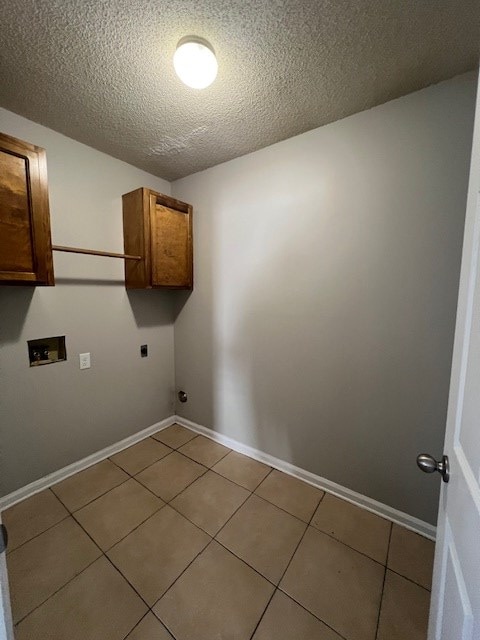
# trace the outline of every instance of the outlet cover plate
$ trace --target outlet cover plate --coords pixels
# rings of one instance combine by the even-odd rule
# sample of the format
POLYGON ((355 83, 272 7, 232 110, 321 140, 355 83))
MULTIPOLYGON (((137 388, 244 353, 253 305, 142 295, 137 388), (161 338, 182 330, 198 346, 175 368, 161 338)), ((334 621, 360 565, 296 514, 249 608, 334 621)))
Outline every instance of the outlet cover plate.
POLYGON ((79 361, 80 369, 89 369, 91 366, 90 353, 81 353, 83 354, 79 354, 79 361))

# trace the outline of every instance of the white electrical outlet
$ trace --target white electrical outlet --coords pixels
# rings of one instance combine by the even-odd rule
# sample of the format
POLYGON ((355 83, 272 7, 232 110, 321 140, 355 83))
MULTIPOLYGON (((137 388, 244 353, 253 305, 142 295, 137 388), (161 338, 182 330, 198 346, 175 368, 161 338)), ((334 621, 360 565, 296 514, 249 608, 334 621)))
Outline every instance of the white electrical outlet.
POLYGON ((79 354, 79 359, 80 369, 87 369, 91 367, 90 354, 91 353, 81 353, 83 354, 79 354))

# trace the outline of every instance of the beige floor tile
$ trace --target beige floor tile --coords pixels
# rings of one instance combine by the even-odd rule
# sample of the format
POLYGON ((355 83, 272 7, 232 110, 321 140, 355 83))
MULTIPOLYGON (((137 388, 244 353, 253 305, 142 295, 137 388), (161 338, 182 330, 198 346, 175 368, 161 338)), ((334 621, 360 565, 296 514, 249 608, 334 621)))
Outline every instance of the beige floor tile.
POLYGON ((147 612, 147 607, 125 580, 108 561, 105 557, 101 557, 22 621, 16 628, 16 640, 91 640, 122 640, 147 612))
POLYGON ((50 490, 45 490, 35 495, 2 512, 2 522, 7 527, 9 536, 8 550, 9 552, 41 533, 68 516, 68 512, 56 497, 50 490))
POLYGON ((306 524, 259 497, 252 495, 236 513, 220 532, 217 539, 230 550, 271 581, 277 584, 282 576, 306 528, 306 524))
POLYGON ((374 640, 384 577, 384 567, 372 560, 313 528, 309 527, 280 585, 281 589, 340 634, 349 640, 374 640))
POLYGON ((73 512, 125 481, 130 477, 117 466, 109 460, 105 460, 97 464, 68 478, 52 487, 52 490, 69 510, 73 512))
POLYGON ((125 640, 173 640, 172 636, 171 636, 156 616, 151 613, 148 613, 128 636, 125 640))
POLYGON ((232 451, 213 467, 214 471, 247 489, 253 491, 268 474, 271 470, 270 467, 244 455, 232 451))
POLYGON ((151 438, 147 438, 111 457, 111 460, 125 471, 131 475, 135 475, 170 453, 171 449, 163 444, 151 438))
POLYGON ((152 435, 152 437, 161 442, 174 449, 177 449, 197 436, 197 434, 182 426, 177 424, 175 424, 152 435))
POLYGON ((340 636, 287 596, 280 591, 276 591, 254 635, 252 640, 343 640, 340 636))
POLYGON ((427 589, 431 589, 431 585, 434 553, 435 547, 434 542, 427 539, 403 527, 393 524, 392 533, 388 557, 388 567, 394 571, 406 577, 427 589))
POLYGON ((154 612, 169 629, 177 640, 212 640, 213 638, 233 640, 249 640, 269 600, 274 588, 256 572, 215 542, 212 542, 181 576, 157 604, 154 608, 154 612))
POLYGON ((272 503, 308 523, 324 493, 324 492, 310 485, 279 471, 275 470, 260 484, 255 493, 272 503))
POLYGON ((8 569, 11 599, 14 622, 18 622, 83 570, 102 554, 101 552, 71 516, 69 517, 12 552, 8 557, 8 569))
POLYGON ((331 535, 342 542, 363 553, 382 564, 386 564, 391 524, 390 522, 368 511, 327 493, 321 502, 312 519, 311 525, 322 531, 331 535))
POLYGON ((193 483, 171 502, 172 506, 179 511, 195 524, 211 535, 214 536, 238 508, 249 497, 249 492, 226 479, 210 471, 209 471, 193 483))
POLYGON ((427 634, 430 599, 430 592, 425 589, 390 571, 387 571, 379 623, 377 640, 427 640, 427 634))
POLYGON ((164 503, 141 485, 135 479, 131 479, 74 513, 75 517, 83 527, 100 547, 103 551, 108 549, 124 537, 161 507, 164 503))
POLYGON ((199 477, 207 471, 206 467, 199 464, 177 452, 174 452, 152 465, 136 476, 136 479, 158 496, 167 502, 172 499, 199 477))
POLYGON ((209 543, 210 537, 168 506, 167 505, 109 551, 107 555, 146 601, 151 605, 161 596, 201 550, 209 543))
POLYGON ((180 452, 199 463, 211 468, 214 465, 230 451, 228 448, 203 436, 198 436, 188 442, 179 449, 180 452))

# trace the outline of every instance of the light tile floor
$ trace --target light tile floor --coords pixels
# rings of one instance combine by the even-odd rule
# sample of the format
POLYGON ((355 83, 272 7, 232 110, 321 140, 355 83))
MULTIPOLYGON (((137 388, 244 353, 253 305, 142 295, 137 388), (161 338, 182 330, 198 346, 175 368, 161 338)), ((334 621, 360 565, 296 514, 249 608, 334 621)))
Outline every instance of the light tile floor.
POLYGON ((181 427, 175 425, 17 505, 1 514, 11 536, 7 558, 16 640, 268 640, 426 640, 434 544, 412 532, 181 427))

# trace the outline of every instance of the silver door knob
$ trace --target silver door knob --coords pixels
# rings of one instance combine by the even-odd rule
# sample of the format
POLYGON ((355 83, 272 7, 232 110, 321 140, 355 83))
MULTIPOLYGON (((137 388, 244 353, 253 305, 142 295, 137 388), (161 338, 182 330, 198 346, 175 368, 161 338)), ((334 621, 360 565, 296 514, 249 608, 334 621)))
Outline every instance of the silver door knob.
POLYGON ((427 454, 420 454, 417 458, 417 465, 423 472, 428 473, 432 473, 438 471, 442 477, 442 480, 447 483, 449 480, 449 463, 448 456, 444 455, 440 461, 436 461, 431 455, 427 454))

